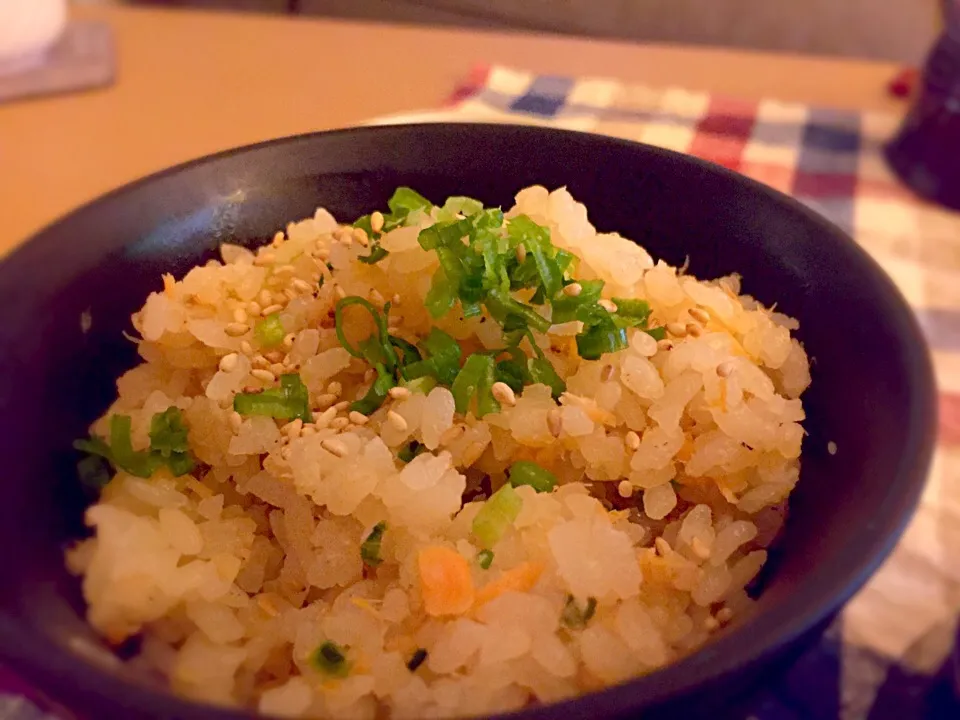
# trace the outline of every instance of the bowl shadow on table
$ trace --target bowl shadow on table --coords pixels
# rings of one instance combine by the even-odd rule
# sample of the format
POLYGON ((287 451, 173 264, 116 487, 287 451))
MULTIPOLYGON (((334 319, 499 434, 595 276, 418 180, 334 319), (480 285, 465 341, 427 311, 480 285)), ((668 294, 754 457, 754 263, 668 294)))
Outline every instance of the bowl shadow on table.
MULTIPOLYGON (((358 153, 348 134, 320 149, 305 138, 218 159, 216 167, 201 163, 154 179, 75 213, 68 226, 55 226, 7 261, 4 278, 26 277, 43 291, 24 293, 0 286, 0 297, 12 311, 0 339, 12 351, 0 356, 1 375, 21 381, 0 385, 0 398, 23 409, 16 428, 46 428, 42 438, 16 432, 0 438, 10 462, 5 478, 56 477, 56 483, 6 483, 8 522, 0 523, 0 544, 12 583, 4 591, 0 631, 10 615, 38 630, 51 649, 67 647, 99 664, 116 665, 83 622, 78 584, 62 570, 62 543, 84 532, 80 516, 86 500, 78 488, 70 444, 113 401, 115 377, 136 362, 135 347, 121 336, 149 290, 158 290, 163 271, 181 275, 198 262, 214 257, 221 241, 261 244, 288 220, 311 215, 316 205, 325 205, 339 218, 352 218, 381 206, 397 184, 411 185, 435 200, 454 194, 471 194, 488 204, 510 206, 515 191, 529 184, 565 185, 594 212, 593 220, 602 231, 620 230, 672 264, 681 265, 689 252, 691 275, 711 278, 738 271, 747 278, 745 290, 791 314, 811 320, 798 333, 815 355, 813 387, 805 400, 808 416, 803 477, 781 547, 802 548, 771 560, 772 580, 759 605, 761 611, 813 591, 830 573, 817 574, 816 558, 829 565, 829 543, 852 539, 850 525, 858 521, 890 547, 898 527, 873 525, 863 508, 884 509, 888 523, 902 524, 904 511, 889 508, 913 506, 919 485, 906 470, 897 495, 863 483, 858 488, 830 487, 831 478, 892 474, 901 461, 894 449, 906 445, 885 408, 892 404, 911 413, 932 390, 915 358, 897 358, 914 375, 906 380, 870 363, 858 374, 858 361, 899 346, 898 333, 914 333, 896 308, 868 334, 846 315, 872 308, 874 288, 842 289, 845 281, 810 241, 790 243, 791 235, 814 234, 800 208, 783 217, 781 206, 707 168, 649 148, 643 151, 658 172, 643 172, 595 154, 594 139, 571 140, 564 158, 546 154, 558 135, 538 135, 532 163, 506 152, 494 171, 449 140, 469 142, 469 127, 436 131, 450 135, 443 147, 418 139, 416 127, 363 130, 364 150, 358 153), (873 433, 892 439, 890 448, 878 446, 868 433, 844 423, 838 415, 875 419, 873 433), (441 169, 426 174, 417 166, 427 157, 441 169), (825 517, 819 509, 827 496, 836 507, 825 517), (834 458, 825 449, 831 439, 842 449, 834 458), (26 402, 23 385, 36 389, 33 403, 26 402), (361 166, 375 156, 383 159, 371 171, 361 166), (50 408, 57 408, 57 423, 47 423, 50 408), (844 298, 851 309, 839 312, 837 298, 844 298), (398 151, 397 138, 413 143, 398 151), (81 331, 81 316, 89 319, 89 329, 81 331), (832 374, 818 371, 818 357, 832 374)), ((691 708, 726 707, 816 639, 822 616, 804 627, 804 642, 795 635, 771 647, 743 672, 702 687, 694 704, 668 705, 646 717, 694 716, 691 708)), ((95 693, 70 688, 71 662, 57 657, 44 680, 76 702, 96 702, 95 693)), ((922 435, 930 418, 917 417, 909 450, 925 465, 930 454, 922 435)), ((844 587, 828 604, 831 611, 873 568, 860 565, 854 577, 831 578, 844 587)), ((522 149, 535 129, 500 129, 512 144, 522 149)), ((711 644, 700 653, 702 659, 724 663, 711 644)), ((859 251, 842 245, 834 251, 846 262, 859 251)), ((601 148, 612 153, 625 144, 603 140, 601 148)), ((567 717, 590 717, 588 705, 567 717)))

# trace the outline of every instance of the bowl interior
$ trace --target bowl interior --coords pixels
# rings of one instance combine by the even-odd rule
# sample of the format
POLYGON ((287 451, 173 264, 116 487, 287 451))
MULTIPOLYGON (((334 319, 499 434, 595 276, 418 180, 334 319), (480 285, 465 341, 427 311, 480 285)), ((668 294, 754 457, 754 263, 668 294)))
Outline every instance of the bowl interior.
POLYGON ((4 500, 0 547, 6 577, 0 597, 0 653, 54 690, 81 703, 111 702, 171 716, 190 716, 190 706, 120 676, 84 625, 77 583, 63 570, 62 545, 82 532, 83 497, 77 487, 70 444, 113 399, 115 377, 136 362, 135 348, 120 335, 148 292, 160 288, 160 272, 181 273, 214 253, 220 241, 263 242, 288 221, 310 215, 321 204, 340 218, 352 218, 382 205, 397 185, 410 185, 434 200, 461 193, 507 207, 516 191, 528 185, 565 186, 587 207, 598 230, 622 232, 673 265, 690 258, 690 273, 702 279, 740 272, 746 292, 801 320, 799 335, 813 359, 813 385, 803 399, 808 415, 801 481, 790 502, 790 520, 754 615, 690 658, 649 678, 573 702, 564 712, 600 716, 632 710, 676 695, 783 646, 829 614, 863 582, 893 544, 919 495, 932 447, 933 386, 923 339, 899 294, 871 260, 836 229, 784 196, 727 171, 669 152, 607 138, 521 127, 452 125, 362 129, 294 138, 232 152, 169 171, 118 191, 50 227, 0 264, 0 307, 7 309, 0 330, 0 401, 6 417, 0 443, 7 466, 0 479, 4 500))

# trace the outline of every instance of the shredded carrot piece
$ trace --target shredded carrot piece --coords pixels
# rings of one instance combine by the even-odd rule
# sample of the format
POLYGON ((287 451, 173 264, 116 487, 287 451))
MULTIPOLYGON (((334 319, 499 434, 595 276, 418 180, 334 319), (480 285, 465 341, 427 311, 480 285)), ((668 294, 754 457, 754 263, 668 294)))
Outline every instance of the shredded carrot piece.
POLYGON ((175 280, 173 276, 168 273, 163 273, 162 278, 164 287, 164 291, 167 296, 172 297, 174 289, 175 284, 175 280))
POLYGON ((426 612, 431 616, 454 615, 462 613, 469 609, 474 602, 475 592, 469 564, 465 558, 453 549, 442 546, 430 546, 420 550, 418 556, 418 566, 421 591, 426 612))
POLYGON ((526 562, 504 572, 500 577, 484 585, 476 594, 476 605, 480 606, 509 591, 528 592, 537 581, 543 569, 539 563, 526 562))

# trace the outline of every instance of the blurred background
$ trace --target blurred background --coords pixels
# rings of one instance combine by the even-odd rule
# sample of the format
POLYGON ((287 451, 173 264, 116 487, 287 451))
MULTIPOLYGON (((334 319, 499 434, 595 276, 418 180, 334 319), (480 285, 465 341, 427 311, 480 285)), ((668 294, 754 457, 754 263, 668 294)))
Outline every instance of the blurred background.
MULTIPOLYGON (((130 4, 193 7, 310 15, 507 30, 519 30, 627 40, 719 45, 741 48, 883 59, 915 64, 921 60, 938 32, 938 5, 949 0, 127 0, 130 4)), ((88 2, 120 2, 124 0, 84 0, 88 2)))

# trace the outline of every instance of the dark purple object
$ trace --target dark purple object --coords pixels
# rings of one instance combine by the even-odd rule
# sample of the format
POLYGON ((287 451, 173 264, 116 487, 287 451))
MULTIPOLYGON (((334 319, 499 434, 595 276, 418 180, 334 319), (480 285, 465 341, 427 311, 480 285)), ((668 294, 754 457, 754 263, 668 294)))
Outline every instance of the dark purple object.
POLYGON ((159 289, 161 272, 185 273, 227 239, 254 245, 269 240, 276 228, 323 205, 345 219, 382 207, 396 185, 410 185, 434 200, 457 194, 472 195, 491 205, 509 205, 516 190, 531 184, 569 187, 601 230, 619 230, 675 265, 690 257, 690 273, 706 278, 741 272, 746 291, 800 319, 799 336, 814 359, 814 384, 804 399, 807 413, 802 479, 791 501, 791 519, 754 614, 735 624, 700 652, 653 675, 559 705, 525 710, 522 718, 596 718, 665 716, 741 685, 751 672, 771 667, 826 620, 861 586, 892 548, 918 501, 934 441, 934 386, 926 347, 913 315, 888 277, 855 243, 818 215, 778 192, 722 168, 676 153, 612 138, 529 127, 457 124, 368 128, 295 137, 223 153, 161 173, 112 193, 47 228, 0 264, 0 403, 6 418, 0 438, 2 514, 0 525, 0 658, 86 717, 233 719, 245 714, 197 705, 174 697, 130 671, 71 648, 96 639, 84 622, 77 582, 63 569, 62 544, 82 531, 82 506, 70 444, 115 396, 114 378, 137 361, 133 346, 120 335, 149 291, 159 289), (93 325, 84 333, 80 318, 87 311, 93 325), (835 456, 826 451, 830 440, 840 448, 835 456))
POLYGON ((895 137, 890 141, 885 149, 888 162, 904 183, 921 196, 951 208, 960 209, 960 13, 957 9, 957 0, 952 0, 947 6, 946 29, 928 56, 921 76, 918 96, 895 137))

